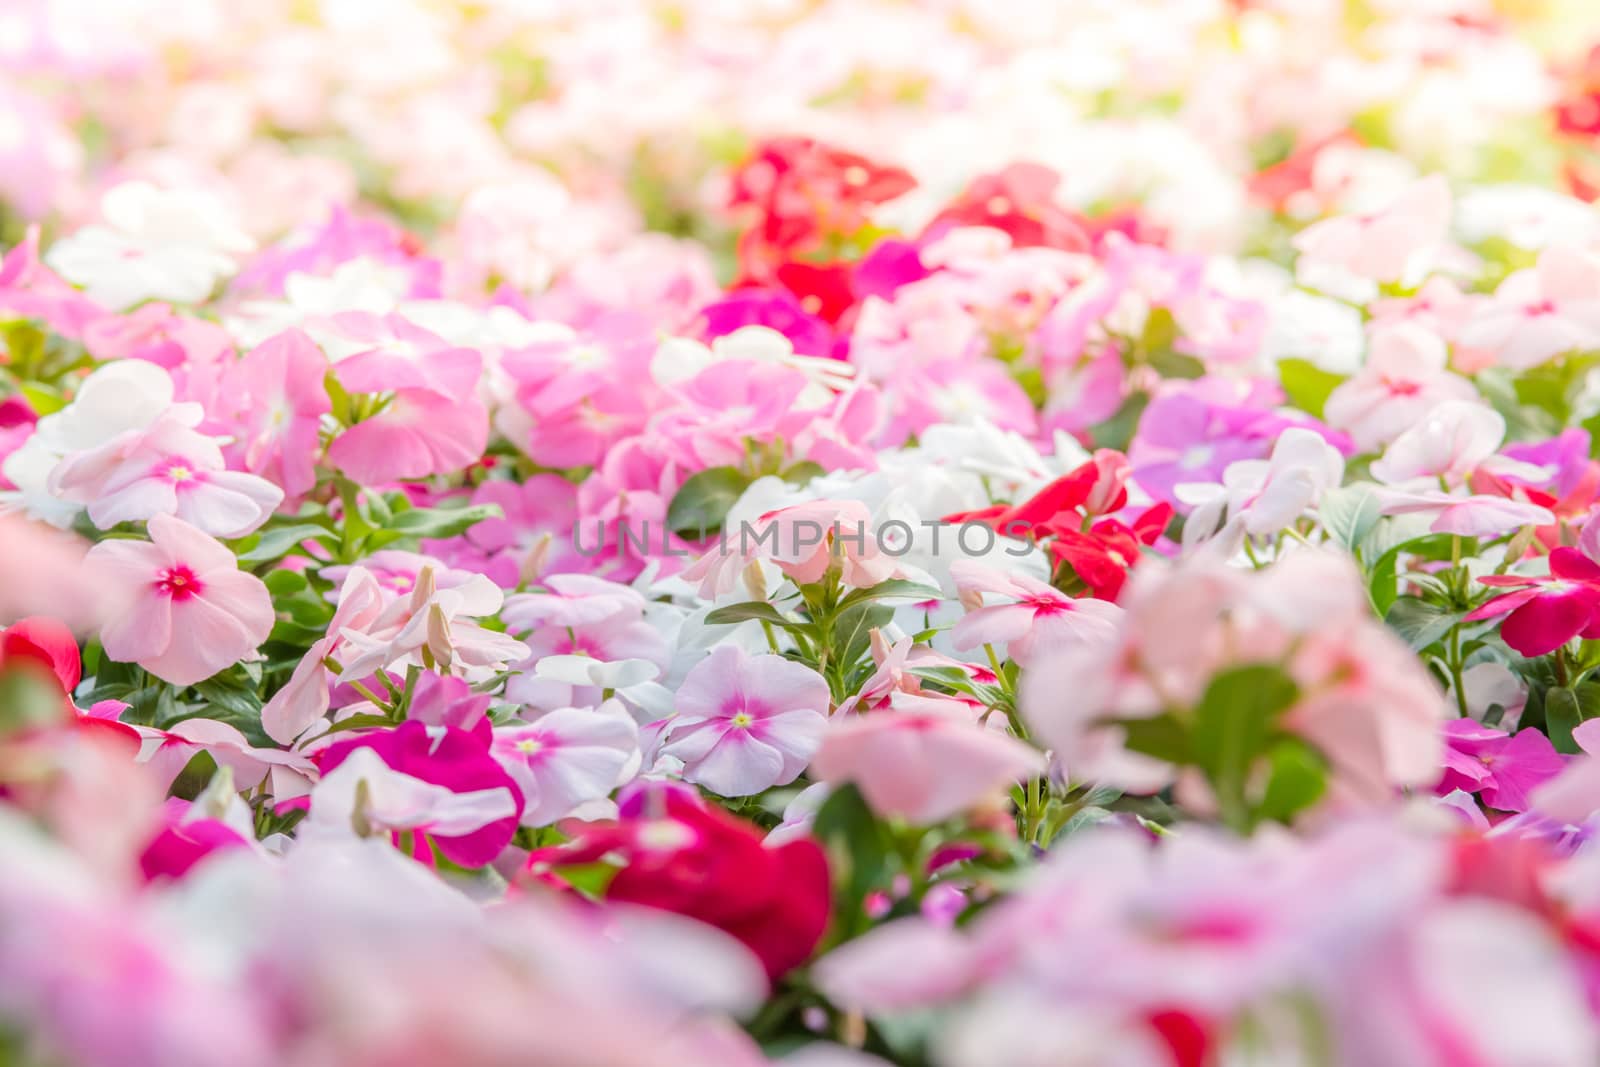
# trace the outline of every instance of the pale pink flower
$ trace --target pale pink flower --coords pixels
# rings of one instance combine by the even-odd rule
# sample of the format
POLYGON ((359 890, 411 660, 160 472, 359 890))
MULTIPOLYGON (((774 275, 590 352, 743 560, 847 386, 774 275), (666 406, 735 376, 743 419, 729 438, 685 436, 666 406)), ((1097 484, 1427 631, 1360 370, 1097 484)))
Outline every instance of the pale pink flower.
POLYGON ((239 442, 244 468, 277 484, 291 499, 312 490, 316 481, 315 466, 320 450, 320 420, 332 407, 323 383, 329 366, 327 358, 305 332, 289 330, 271 337, 246 355, 227 378, 227 389, 241 424, 239 442))
POLYGON ((1478 395, 1471 382, 1448 371, 1448 351, 1442 338, 1419 325, 1404 322, 1374 331, 1367 362, 1358 373, 1335 388, 1326 401, 1324 418, 1328 425, 1348 433, 1361 451, 1373 451, 1393 440, 1439 404, 1451 400, 1474 401, 1478 395))
POLYGON ((126 433, 97 448, 67 456, 50 473, 48 485, 62 499, 86 505, 90 519, 105 530, 124 522, 147 520, 157 514, 174 515, 206 534, 233 539, 251 533, 266 522, 283 498, 283 491, 263 478, 227 469, 222 452, 215 440, 193 430, 174 413, 168 411, 147 428, 126 433))
POLYGON ((983 605, 970 610, 950 632, 954 649, 965 651, 985 645, 1005 645, 1010 658, 1023 667, 1040 658, 1053 655, 1075 646, 1108 641, 1115 633, 1123 611, 1114 604, 1089 597, 1074 600, 1049 584, 1025 574, 1005 572, 970 561, 956 561, 950 568, 959 592, 982 603, 983 593, 1012 598, 1012 602, 983 605))
POLYGON ((442 671, 500 670, 527 657, 529 647, 505 634, 485 628, 472 619, 495 614, 502 605, 503 593, 484 576, 474 574, 457 586, 436 589, 431 569, 425 569, 409 598, 392 598, 367 629, 347 629, 343 636, 351 654, 341 661, 344 673, 361 678, 378 670, 399 665, 425 665, 429 660, 442 671))
POLYGON ((636 770, 640 761, 638 727, 618 703, 609 701, 598 708, 564 708, 544 713, 532 722, 503 725, 495 729, 489 752, 509 773, 522 792, 525 804, 521 819, 524 826, 546 826, 568 816, 584 804, 606 798, 636 770))
POLYGON ((776 655, 749 656, 736 646, 723 645, 689 671, 678 691, 675 716, 670 720, 664 753, 684 761, 684 778, 723 796, 744 796, 794 781, 816 751, 826 727, 829 696, 827 684, 814 670, 776 655))
POLYGON ((1588 822, 1600 809, 1600 720, 1590 719, 1573 728, 1572 735, 1582 752, 1557 776, 1534 789, 1529 797, 1529 806, 1534 810, 1549 817, 1577 825, 1588 822))
POLYGON ((1491 302, 1480 307, 1460 333, 1460 343, 1493 352, 1500 364, 1517 370, 1537 366, 1562 353, 1600 345, 1600 256, 1560 243, 1542 251, 1535 267, 1514 272, 1499 285, 1491 302))
POLYGON ((927 711, 880 711, 833 719, 812 762, 812 773, 822 782, 854 782, 876 815, 902 818, 917 824, 936 823, 960 813, 1017 781, 1044 772, 1043 754, 1005 733, 985 727, 962 714, 927 711))
POLYGON ((108 657, 119 662, 135 662, 157 676, 176 685, 191 685, 254 653, 271 632, 274 616, 271 598, 261 579, 239 570, 234 555, 218 541, 180 519, 157 513, 148 522, 149 542, 120 539, 100 542, 88 552, 85 564, 115 586, 137 590, 131 603, 103 626, 100 639, 108 657))
POLYGON ((1433 517, 1429 528, 1432 532, 1474 537, 1494 537, 1529 526, 1545 526, 1556 522, 1554 512, 1537 504, 1489 494, 1459 494, 1436 489, 1421 488, 1413 490, 1379 487, 1375 494, 1384 515, 1423 514, 1433 517))
POLYGON ((1475 471, 1513 475, 1538 485, 1546 479, 1542 468, 1495 455, 1505 437, 1506 425, 1504 418, 1492 408, 1477 402, 1448 401, 1436 405, 1391 442, 1382 457, 1372 463, 1371 472, 1376 479, 1393 487, 1420 480, 1438 487, 1441 479, 1449 487, 1463 485, 1475 471))
POLYGON ((709 598, 723 595, 735 588, 747 566, 758 560, 769 560, 797 585, 818 582, 834 564, 840 568, 842 580, 849 587, 864 588, 879 584, 899 572, 896 560, 879 549, 869 509, 859 501, 820 500, 769 511, 753 524, 724 532, 721 542, 683 572, 685 580, 700 581, 700 595, 709 598))
POLYGON ((349 632, 363 632, 377 620, 387 602, 380 586, 370 572, 357 565, 345 576, 339 593, 338 606, 323 638, 314 642, 289 679, 262 708, 262 727, 272 739, 283 744, 292 742, 326 714, 329 709, 331 674, 326 661, 342 652, 349 632))
POLYGON ((1320 435, 1309 429, 1294 427, 1281 433, 1268 460, 1236 460, 1224 470, 1222 483, 1182 483, 1174 488, 1179 500, 1194 507, 1184 524, 1183 537, 1185 548, 1195 546, 1219 530, 1226 515, 1229 531, 1258 536, 1275 535, 1312 509, 1325 491, 1338 487, 1344 476, 1344 456, 1320 435))
POLYGON ((1315 223, 1297 235, 1293 243, 1305 258, 1317 264, 1337 267, 1359 277, 1379 282, 1398 282, 1418 266, 1419 260, 1445 241, 1451 216, 1451 194, 1446 180, 1438 174, 1415 181, 1384 209, 1369 215, 1340 216, 1315 223))
POLYGON ((234 787, 244 793, 268 783, 273 798, 280 802, 304 795, 315 777, 315 768, 307 756, 272 748, 259 748, 251 745, 237 728, 214 719, 194 718, 183 720, 165 731, 150 731, 140 759, 150 766, 154 776, 170 784, 198 752, 208 752, 218 765, 232 771, 234 787))

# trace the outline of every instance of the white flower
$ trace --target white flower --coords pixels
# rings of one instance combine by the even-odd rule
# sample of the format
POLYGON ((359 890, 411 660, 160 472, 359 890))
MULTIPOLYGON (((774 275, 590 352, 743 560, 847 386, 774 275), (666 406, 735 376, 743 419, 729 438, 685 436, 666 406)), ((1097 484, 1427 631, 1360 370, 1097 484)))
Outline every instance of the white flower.
POLYGON ((128 182, 112 188, 100 202, 104 224, 86 226, 56 243, 45 259, 49 265, 69 281, 83 288, 92 300, 112 310, 123 310, 149 298, 190 305, 206 300, 220 279, 231 276, 238 268, 233 256, 251 251, 255 243, 234 224, 220 205, 206 194, 192 191, 165 191, 143 182, 128 182))
POLYGON ((65 456, 94 449, 129 431, 145 429, 169 409, 177 421, 187 426, 197 425, 203 414, 198 404, 173 404, 174 386, 166 371, 153 363, 133 359, 115 361, 96 370, 82 383, 72 402, 60 411, 39 419, 33 435, 4 461, 3 472, 18 490, 0 494, 0 508, 20 508, 32 516, 66 528, 83 507, 79 504, 59 499, 47 489, 50 474, 65 456))

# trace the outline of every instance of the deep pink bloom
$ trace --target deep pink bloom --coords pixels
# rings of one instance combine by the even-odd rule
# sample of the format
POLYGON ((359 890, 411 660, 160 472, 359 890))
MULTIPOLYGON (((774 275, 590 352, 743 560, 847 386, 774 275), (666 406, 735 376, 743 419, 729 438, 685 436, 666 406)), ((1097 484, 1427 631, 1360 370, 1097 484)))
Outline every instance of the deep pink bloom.
POLYGON ((1501 627, 1501 635, 1508 645, 1526 657, 1546 655, 1578 635, 1588 638, 1600 637, 1600 567, 1576 549, 1561 546, 1550 553, 1550 576, 1532 577, 1509 575, 1485 576, 1478 581, 1494 587, 1512 587, 1516 590, 1495 597, 1465 617, 1469 621, 1507 616, 1501 627))
POLYGON ((148 882, 161 878, 181 878, 198 863, 213 853, 248 846, 248 842, 236 829, 219 819, 203 817, 190 817, 194 806, 188 801, 178 798, 168 798, 163 807, 163 825, 139 856, 140 871, 148 882))
POLYGON ((1456 790, 1479 794, 1486 805, 1502 811, 1521 812, 1529 808, 1529 795, 1533 789, 1554 777, 1564 768, 1566 762, 1543 733, 1530 727, 1512 735, 1465 718, 1446 722, 1445 774, 1435 791, 1443 797, 1456 790))
MULTIPOLYGON (((334 743, 319 751, 315 760, 325 776, 357 750, 367 748, 376 753, 389 768, 415 779, 444 787, 456 793, 473 793, 500 788, 509 790, 520 813, 524 798, 515 781, 488 752, 489 729, 485 723, 472 732, 452 727, 430 728, 414 719, 392 729, 375 731, 334 743)), ((428 835, 440 855, 456 865, 469 868, 483 867, 499 856, 516 832, 518 818, 516 813, 460 836, 428 835)))

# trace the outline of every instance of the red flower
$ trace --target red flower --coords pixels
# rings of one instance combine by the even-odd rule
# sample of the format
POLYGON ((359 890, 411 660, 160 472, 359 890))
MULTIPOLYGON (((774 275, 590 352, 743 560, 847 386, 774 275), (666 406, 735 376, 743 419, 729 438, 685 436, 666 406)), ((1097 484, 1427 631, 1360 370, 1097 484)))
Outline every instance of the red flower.
POLYGON ((795 253, 818 247, 827 238, 853 235, 865 224, 868 207, 897 197, 915 187, 915 180, 902 168, 880 165, 864 157, 829 147, 808 138, 788 137, 766 141, 732 174, 729 204, 735 208, 753 208, 757 214, 756 225, 740 237, 740 271, 753 281, 768 282, 778 264, 792 259, 795 253))
POLYGON ((1138 563, 1142 546, 1153 545, 1162 535, 1174 512, 1170 504, 1159 503, 1138 514, 1131 526, 1113 518, 1094 518, 1120 511, 1127 505, 1128 460, 1122 453, 1102 448, 1086 463, 1050 483, 1019 505, 1002 505, 946 516, 944 522, 983 522, 1005 536, 1029 538, 1046 544, 1055 561, 1068 565, 1096 599, 1115 600, 1130 569, 1138 563))
POLYGON ((1090 239, 1080 218, 1056 204, 1053 194, 1061 178, 1053 169, 1035 163, 1015 163, 998 172, 975 179, 964 192, 933 220, 928 229, 943 225, 984 226, 1004 231, 1010 236, 1015 247, 1045 247, 1083 253, 1091 248, 1090 239))
POLYGON ((801 838, 769 849, 755 826, 675 792, 662 792, 651 797, 644 807, 657 810, 624 817, 616 826, 591 829, 568 846, 534 852, 528 862, 536 877, 540 868, 592 862, 615 852, 627 860, 606 889, 606 898, 670 911, 718 927, 743 942, 761 961, 773 980, 807 961, 826 930, 830 908, 830 881, 824 853, 814 841, 801 838))
POLYGON ((1479 578, 1480 583, 1496 587, 1514 587, 1517 591, 1498 595, 1466 616, 1468 621, 1507 616, 1501 626, 1501 635, 1507 645, 1526 657, 1546 655, 1580 634, 1586 638, 1600 637, 1600 567, 1576 549, 1561 546, 1550 553, 1550 575, 1539 577, 1504 575, 1479 578))
POLYGON ((1078 579, 1088 586, 1092 595, 1099 599, 1115 601, 1130 571, 1142 556, 1142 546, 1152 545, 1160 538, 1173 513, 1171 505, 1163 502, 1141 512, 1131 527, 1115 519, 1101 519, 1086 531, 1060 530, 1050 544, 1050 551, 1057 561, 1070 567, 1078 579))
POLYGON ((21 619, 0 633, 0 663, 14 663, 19 660, 29 660, 44 666, 59 682, 64 693, 70 693, 77 685, 81 677, 81 662, 77 643, 70 630, 62 622, 48 617, 36 616, 21 619))
POLYGON ((1600 136, 1600 46, 1596 46, 1589 53, 1582 67, 1577 71, 1564 95, 1555 108, 1556 125, 1560 132, 1577 137, 1600 136))

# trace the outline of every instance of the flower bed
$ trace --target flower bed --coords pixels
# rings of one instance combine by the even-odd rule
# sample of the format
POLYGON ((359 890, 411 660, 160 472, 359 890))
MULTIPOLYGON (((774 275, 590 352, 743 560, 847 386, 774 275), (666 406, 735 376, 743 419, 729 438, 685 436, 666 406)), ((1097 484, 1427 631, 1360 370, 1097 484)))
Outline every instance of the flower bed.
POLYGON ((565 1067, 1233 1067, 1590 1067, 1600 1059, 1600 307, 1600 20, 1582 4, 1258 2, 378 2, 138 3, 23 3, 0 18, 0 995, 0 1062, 42 1067, 561 1065, 565 1067))

